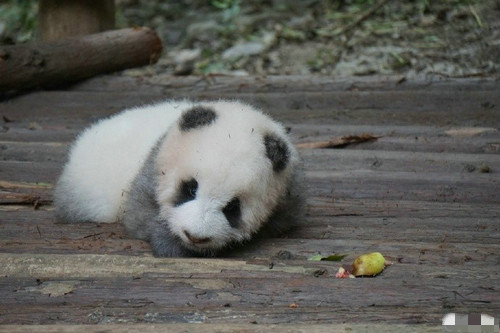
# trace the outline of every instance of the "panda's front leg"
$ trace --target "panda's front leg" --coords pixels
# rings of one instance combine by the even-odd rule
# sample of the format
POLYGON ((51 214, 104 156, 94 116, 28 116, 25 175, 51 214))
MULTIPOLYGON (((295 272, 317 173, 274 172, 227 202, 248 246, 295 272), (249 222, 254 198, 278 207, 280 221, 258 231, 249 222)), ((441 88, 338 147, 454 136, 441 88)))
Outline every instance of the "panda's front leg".
POLYGON ((149 223, 149 234, 150 232, 149 240, 153 253, 157 257, 186 257, 196 255, 182 246, 182 240, 171 231, 168 225, 168 221, 165 220, 158 216, 158 217, 149 223))

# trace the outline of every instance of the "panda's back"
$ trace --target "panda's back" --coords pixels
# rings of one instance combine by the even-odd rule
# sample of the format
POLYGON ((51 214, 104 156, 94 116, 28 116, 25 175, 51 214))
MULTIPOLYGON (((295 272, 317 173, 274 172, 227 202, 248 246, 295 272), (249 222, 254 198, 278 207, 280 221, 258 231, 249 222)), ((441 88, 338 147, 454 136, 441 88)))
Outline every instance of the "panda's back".
POLYGON ((171 124, 178 118, 181 112, 191 105, 189 102, 178 102, 170 101, 159 104, 127 110, 109 118, 100 121, 83 132, 72 147, 68 162, 56 188, 55 194, 56 206, 61 208, 57 213, 62 220, 73 222, 85 221, 108 222, 115 222, 122 202, 133 179, 139 171, 149 152, 154 145, 168 129, 171 124))

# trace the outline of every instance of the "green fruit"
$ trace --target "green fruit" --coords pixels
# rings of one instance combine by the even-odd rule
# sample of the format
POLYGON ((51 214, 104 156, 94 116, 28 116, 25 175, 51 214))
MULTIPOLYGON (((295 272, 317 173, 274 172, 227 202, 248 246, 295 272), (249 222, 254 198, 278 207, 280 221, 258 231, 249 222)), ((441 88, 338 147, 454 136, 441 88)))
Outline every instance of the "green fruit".
POLYGON ((373 252, 375 253, 365 254, 358 257, 354 260, 352 271, 352 274, 356 276, 374 276, 382 272, 385 267, 385 259, 382 254, 378 252, 373 252))

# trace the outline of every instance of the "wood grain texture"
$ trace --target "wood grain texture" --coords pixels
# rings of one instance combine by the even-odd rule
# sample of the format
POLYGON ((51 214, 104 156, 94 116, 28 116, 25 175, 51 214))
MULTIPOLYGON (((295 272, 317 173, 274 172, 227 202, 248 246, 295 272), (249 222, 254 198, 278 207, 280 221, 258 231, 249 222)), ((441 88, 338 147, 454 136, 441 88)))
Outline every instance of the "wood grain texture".
POLYGON ((305 77, 232 78, 222 77, 194 78, 152 77, 141 82, 134 78, 108 77, 91 79, 66 91, 35 92, 0 103, 3 122, 0 133, 0 325, 0 332, 87 330, 103 332, 159 330, 205 332, 334 332, 338 331, 395 332, 442 331, 441 320, 445 313, 484 313, 494 316, 500 314, 500 294, 498 289, 500 256, 500 197, 498 191, 500 180, 500 81, 493 79, 422 81, 403 81, 399 78, 371 78, 341 79, 305 77), (367 133, 381 137, 375 141, 349 145, 341 149, 300 149, 307 177, 307 210, 304 222, 282 237, 254 240, 243 247, 227 250, 218 258, 165 259, 153 258, 148 243, 128 238, 122 225, 85 223, 60 225, 54 218, 51 193, 72 141, 84 127, 125 107, 161 100, 166 97, 242 98, 260 105, 290 128, 293 143, 324 141, 336 137, 367 133), (376 278, 336 279, 335 274, 340 265, 349 265, 358 254, 379 251, 394 264, 376 278), (311 262, 306 259, 316 254, 348 254, 341 262, 311 262))
POLYGON ((68 1, 46 0, 39 1, 39 13, 38 17, 39 25, 39 36, 41 40, 48 41, 57 40, 68 37, 91 34, 113 29, 115 21, 115 5, 114 0, 76 0, 68 1))
POLYGON ((264 333, 268 332, 285 333, 332 333, 352 331, 357 332, 392 333, 421 332, 437 333, 443 331, 442 327, 436 326, 420 325, 418 329, 410 325, 365 324, 342 324, 328 325, 314 324, 292 325, 269 325, 247 324, 205 324, 201 325, 197 324, 133 324, 109 324, 105 325, 41 325, 37 326, 31 325, 16 326, 12 325, 0 326, 0 332, 19 333, 34 332, 59 333, 71 333, 78 332, 101 333, 123 332, 132 333, 169 332, 182 332, 205 333, 219 332, 220 333, 238 333, 242 332, 251 333, 264 333))

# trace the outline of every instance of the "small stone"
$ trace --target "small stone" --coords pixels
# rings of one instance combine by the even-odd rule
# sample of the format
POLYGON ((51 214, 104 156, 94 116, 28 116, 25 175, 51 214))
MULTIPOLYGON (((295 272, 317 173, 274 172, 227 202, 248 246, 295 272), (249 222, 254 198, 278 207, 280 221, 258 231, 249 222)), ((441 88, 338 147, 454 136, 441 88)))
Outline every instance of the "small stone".
POLYGON ((480 172, 483 173, 489 173, 491 172, 491 168, 486 164, 482 164, 480 167, 480 172))
POLYGON ((219 32, 221 28, 217 22, 213 20, 210 20, 202 22, 190 24, 186 30, 186 39, 190 41, 196 40, 201 41, 211 41, 216 39, 219 32))
POLYGON ((201 49, 181 49, 183 50, 175 51, 171 52, 169 55, 173 60, 176 64, 181 64, 194 61, 200 57, 201 53, 201 49))
POLYGON ((260 54, 265 48, 264 44, 259 42, 249 42, 241 44, 235 45, 228 49, 223 52, 222 57, 224 59, 233 59, 248 56, 260 54))
POLYGON ((39 130, 43 128, 36 122, 30 122, 28 127, 30 131, 31 130, 39 130))
POLYGON ((175 51, 170 53, 169 56, 172 60, 175 65, 174 74, 179 75, 187 75, 191 73, 194 69, 194 64, 196 60, 200 58, 201 54, 201 49, 182 49, 184 50, 175 51))

